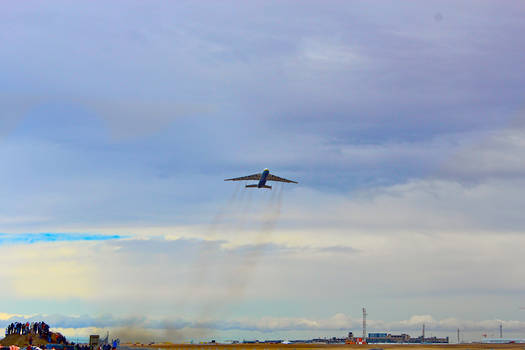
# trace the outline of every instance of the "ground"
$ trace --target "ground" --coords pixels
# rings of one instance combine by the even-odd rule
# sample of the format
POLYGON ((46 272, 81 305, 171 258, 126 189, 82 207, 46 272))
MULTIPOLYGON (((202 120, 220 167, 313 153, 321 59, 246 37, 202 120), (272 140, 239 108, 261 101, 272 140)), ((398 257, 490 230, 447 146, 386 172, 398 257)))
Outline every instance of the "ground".
POLYGON ((451 350, 473 350, 477 349, 488 350, 525 350, 525 344, 490 344, 471 343, 467 344, 387 344, 349 345, 303 344, 236 344, 232 345, 216 344, 172 344, 168 345, 160 344, 149 345, 124 344, 124 346, 142 348, 147 348, 163 350, 256 350, 276 350, 280 349, 295 350, 304 350, 326 348, 331 348, 334 350, 356 350, 360 349, 365 350, 451 350))
MULTIPOLYGON (((15 345, 22 347, 29 345, 29 335, 11 334, 0 340, 0 345, 4 346, 15 345)), ((41 339, 40 337, 36 335, 32 335, 33 341, 33 345, 36 346, 40 347, 43 345, 49 344, 48 343, 45 339, 41 339)))

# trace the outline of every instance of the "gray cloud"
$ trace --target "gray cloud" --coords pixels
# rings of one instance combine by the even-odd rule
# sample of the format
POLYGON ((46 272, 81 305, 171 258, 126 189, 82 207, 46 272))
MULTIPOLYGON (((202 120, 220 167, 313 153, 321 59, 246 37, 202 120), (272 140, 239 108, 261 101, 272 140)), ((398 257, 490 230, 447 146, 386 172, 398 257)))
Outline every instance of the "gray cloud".
MULTIPOLYGON (((310 186, 329 188, 353 188, 396 183, 414 177, 424 177, 437 171, 432 160, 446 159, 463 136, 477 130, 503 128, 523 100, 518 88, 524 78, 522 60, 513 40, 522 29, 513 4, 495 11, 488 2, 465 7, 458 4, 398 5, 385 12, 368 3, 339 4, 331 10, 312 2, 301 8, 279 3, 266 3, 264 12, 254 10, 262 5, 235 4, 201 6, 187 3, 158 5, 129 3, 129 18, 120 22, 120 9, 107 4, 102 16, 96 5, 77 5, 61 4, 60 9, 69 13, 61 22, 52 21, 59 8, 36 9, 13 4, 12 15, 5 14, 3 23, 31 45, 20 47, 18 42, 9 42, 27 57, 39 54, 40 60, 20 66, 6 54, 5 62, 18 85, 36 75, 54 88, 44 90, 33 83, 31 93, 37 96, 44 94, 64 103, 89 102, 110 127, 110 134, 120 142, 141 134, 146 144, 117 148, 105 139, 102 143, 97 165, 109 164, 131 176, 136 170, 126 162, 117 162, 106 149, 111 148, 120 159, 130 158, 150 169, 150 176, 174 177, 183 172, 191 174, 272 166, 299 176, 310 186), (196 121, 179 121, 180 116, 196 115, 196 121), (445 19, 438 23, 433 18, 437 10, 445 19), (78 44, 74 38, 91 38, 78 44), (265 152, 259 152, 259 145, 265 143, 265 152), (230 6, 236 8, 236 15, 231 15, 230 6), (57 51, 46 50, 41 42, 57 51), (62 36, 65 27, 70 36, 62 36)), ((77 129, 72 132, 76 140, 86 140, 86 133, 77 129)), ((100 143, 100 139, 89 136, 89 141, 100 143)), ((83 150, 75 156, 87 158, 83 150)))

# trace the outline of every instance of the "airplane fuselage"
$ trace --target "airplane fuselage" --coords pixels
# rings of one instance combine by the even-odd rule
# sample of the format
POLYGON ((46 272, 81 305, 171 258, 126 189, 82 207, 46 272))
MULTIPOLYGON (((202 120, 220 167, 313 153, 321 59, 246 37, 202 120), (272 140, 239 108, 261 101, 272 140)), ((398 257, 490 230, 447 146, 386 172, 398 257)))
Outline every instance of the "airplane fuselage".
POLYGON ((257 185, 258 188, 264 188, 266 184, 267 178, 269 174, 269 170, 267 169, 265 169, 261 174, 260 180, 259 181, 257 185))

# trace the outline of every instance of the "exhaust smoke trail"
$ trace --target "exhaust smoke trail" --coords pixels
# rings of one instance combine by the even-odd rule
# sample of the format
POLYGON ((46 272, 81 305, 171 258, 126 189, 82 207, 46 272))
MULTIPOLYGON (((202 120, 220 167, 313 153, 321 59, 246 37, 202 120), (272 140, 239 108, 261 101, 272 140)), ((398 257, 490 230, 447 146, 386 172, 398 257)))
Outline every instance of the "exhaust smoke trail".
POLYGON ((202 287, 202 283, 206 278, 208 273, 209 261, 213 260, 212 251, 208 247, 207 241, 211 242, 214 241, 217 234, 218 229, 224 226, 224 222, 228 217, 228 213, 235 209, 243 200, 245 195, 240 183, 237 183, 231 196, 228 200, 218 211, 213 217, 209 226, 205 231, 205 240, 200 242, 200 248, 197 253, 193 262, 190 266, 190 270, 192 271, 196 270, 192 280, 188 284, 186 287, 185 297, 182 299, 188 299, 189 296, 193 294, 193 289, 195 288, 202 287))
POLYGON ((283 190, 282 184, 278 184, 276 190, 271 193, 270 197, 265 204, 260 219, 260 225, 252 245, 245 246, 246 252, 240 256, 233 255, 228 266, 232 266, 231 270, 224 271, 225 275, 224 279, 229 282, 223 302, 213 308, 213 310, 208 309, 208 312, 217 313, 220 306, 224 308, 240 300, 243 296, 245 291, 262 255, 265 245, 264 243, 268 242, 274 230, 281 213, 283 190))
MULTIPOLYGON (((233 304, 242 298, 245 290, 248 285, 262 254, 264 247, 264 242, 268 241, 273 231, 280 216, 282 203, 283 187, 280 183, 275 190, 271 192, 270 196, 262 207, 262 211, 258 217, 254 217, 254 214, 251 209, 253 191, 249 191, 238 201, 237 205, 230 207, 236 211, 232 217, 233 221, 229 222, 225 225, 220 225, 220 229, 225 230, 239 234, 243 234, 245 228, 249 221, 253 219, 259 221, 256 235, 253 244, 246 246, 246 252, 237 254, 226 255, 223 266, 227 268, 220 272, 222 282, 226 280, 227 286, 221 301, 211 300, 202 305, 201 310, 197 319, 197 324, 206 324, 210 325, 219 314, 223 314, 233 304)), ((210 327, 202 330, 201 336, 210 336, 212 331, 210 327)), ((254 210, 260 210, 260 206, 256 206, 254 210)), ((199 287, 203 288, 206 286, 200 285, 199 287)))
POLYGON ((215 234, 217 227, 223 220, 226 214, 226 212, 238 202, 237 198, 240 196, 239 201, 242 201, 244 196, 244 191, 241 191, 241 184, 237 183, 234 189, 234 191, 229 199, 225 204, 215 215, 212 220, 209 228, 207 234, 208 237, 215 234))
POLYGON ((166 324, 166 337, 182 339, 190 335, 203 339, 213 335, 213 323, 217 316, 224 313, 233 304, 242 298, 263 253, 264 243, 269 241, 279 219, 281 212, 283 193, 283 184, 276 185, 263 204, 252 207, 253 197, 257 194, 267 195, 252 190, 244 191, 241 184, 237 184, 230 198, 219 210, 206 230, 205 241, 201 242, 200 247, 192 264, 188 268, 193 274, 182 297, 183 304, 190 305, 196 301, 194 296, 201 291, 208 293, 213 289, 213 283, 219 283, 220 287, 224 287, 219 294, 213 293, 211 298, 201 296, 201 303, 198 307, 194 324, 196 328, 182 330, 174 325, 166 324), (236 234, 243 234, 247 227, 253 227, 252 222, 255 222, 256 231, 253 244, 244 246, 246 251, 238 250, 232 254, 224 253, 224 249, 217 250, 217 246, 210 242, 215 241, 217 236, 236 234), (220 266, 226 267, 221 271, 212 272, 219 264, 213 263, 218 259, 222 259, 220 266), (227 285, 221 286, 224 281, 227 285))
MULTIPOLYGON (((210 287, 205 282, 209 280, 209 277, 217 277, 210 275, 211 271, 218 265, 212 262, 218 259, 222 253, 216 250, 216 246, 212 244, 220 233, 226 233, 237 232, 237 229, 245 225, 247 213, 251 207, 252 195, 252 191, 245 192, 241 183, 237 183, 233 192, 229 199, 218 211, 213 217, 209 225, 205 230, 205 237, 203 241, 199 242, 200 246, 193 261, 188 268, 192 273, 192 277, 186 285, 185 291, 182 298, 183 304, 190 304, 195 300, 191 300, 194 296, 196 291, 203 290, 210 287)), ((213 314, 214 309, 212 305, 213 301, 206 301, 200 306, 201 312, 195 323, 196 325, 203 324, 209 324, 210 314, 213 314)), ((181 337, 188 333, 178 329, 172 325, 166 324, 166 335, 181 337)), ((190 330, 192 335, 204 338, 211 332, 204 327, 190 330)))
POLYGON ((256 268, 262 254, 264 247, 264 243, 269 241, 274 230, 281 213, 283 190, 283 185, 278 183, 278 189, 271 194, 270 198, 266 204, 262 217, 261 225, 259 231, 251 248, 249 247, 247 252, 240 262, 239 267, 236 272, 237 280, 237 285, 232 283, 228 295, 228 299, 237 299, 242 297, 245 289, 248 284, 248 280, 256 268))

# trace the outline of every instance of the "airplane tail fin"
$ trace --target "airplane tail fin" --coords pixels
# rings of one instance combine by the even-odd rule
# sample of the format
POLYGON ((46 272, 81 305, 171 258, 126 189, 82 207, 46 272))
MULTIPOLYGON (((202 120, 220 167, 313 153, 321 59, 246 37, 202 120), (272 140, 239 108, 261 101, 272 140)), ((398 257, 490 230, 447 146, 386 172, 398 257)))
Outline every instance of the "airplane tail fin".
MULTIPOLYGON (((258 184, 253 184, 249 185, 245 185, 246 188, 257 188, 258 186, 258 184)), ((262 188, 272 189, 272 186, 264 185, 262 188)))

